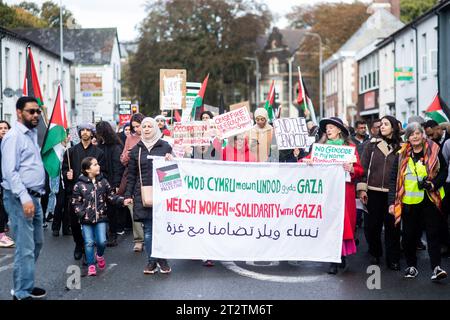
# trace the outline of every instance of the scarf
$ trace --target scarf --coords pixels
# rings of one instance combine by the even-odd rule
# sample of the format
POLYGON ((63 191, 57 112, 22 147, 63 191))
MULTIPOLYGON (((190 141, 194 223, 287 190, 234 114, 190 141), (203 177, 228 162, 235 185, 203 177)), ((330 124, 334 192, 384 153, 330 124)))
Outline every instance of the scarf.
POLYGON ((328 139, 326 142, 326 144, 333 145, 337 145, 341 146, 344 145, 344 141, 345 143, 344 139, 330 140, 328 139))
MULTIPOLYGON (((402 209, 402 200, 406 192, 404 184, 408 163, 411 156, 412 148, 411 143, 405 143, 398 152, 400 154, 399 159, 399 163, 398 174, 396 184, 396 196, 394 206, 395 224, 399 223, 401 219, 402 209)), ((424 163, 427 170, 429 181, 437 176, 439 169, 439 146, 428 139, 426 139, 423 144, 424 163)), ((440 196, 439 190, 434 190, 429 192, 425 191, 430 197, 433 203, 441 210, 442 204, 442 200, 440 196)))
POLYGON ((153 128, 152 129, 152 133, 150 137, 146 138, 145 139, 143 131, 142 129, 141 140, 149 151, 150 151, 160 138, 161 138, 162 134, 157 125, 157 123, 154 119, 150 117, 147 117, 143 119, 141 123, 141 128, 143 125, 147 123, 151 123, 153 128))

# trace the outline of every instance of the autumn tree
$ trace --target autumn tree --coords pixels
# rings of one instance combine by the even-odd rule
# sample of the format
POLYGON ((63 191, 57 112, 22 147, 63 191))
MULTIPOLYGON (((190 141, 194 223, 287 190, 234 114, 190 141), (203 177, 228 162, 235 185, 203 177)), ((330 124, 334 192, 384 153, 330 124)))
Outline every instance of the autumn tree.
MULTIPOLYGON (((322 3, 314 5, 304 5, 294 7, 287 17, 291 27, 303 30, 320 35, 323 45, 323 62, 327 59, 343 45, 361 26, 366 21, 369 16, 367 12, 367 4, 357 1, 351 4, 343 3, 322 3)), ((299 53, 296 60, 300 65, 314 104, 317 113, 319 110, 319 96, 320 88, 319 77, 320 73, 319 68, 319 42, 316 37, 306 36, 304 40, 300 45, 299 53)))
POLYGON ((147 6, 148 13, 147 17, 140 26, 140 35, 137 53, 130 58, 129 78, 131 93, 141 101, 147 114, 159 114, 159 70, 164 68, 171 69, 187 69, 188 81, 200 82, 209 72, 210 78, 205 98, 205 103, 217 106, 220 93, 225 93, 225 104, 234 103, 232 94, 236 91, 244 92, 247 87, 246 79, 248 64, 242 57, 255 54, 257 36, 264 34, 270 24, 271 16, 266 7, 258 2, 246 0, 159 0, 150 2, 147 6))

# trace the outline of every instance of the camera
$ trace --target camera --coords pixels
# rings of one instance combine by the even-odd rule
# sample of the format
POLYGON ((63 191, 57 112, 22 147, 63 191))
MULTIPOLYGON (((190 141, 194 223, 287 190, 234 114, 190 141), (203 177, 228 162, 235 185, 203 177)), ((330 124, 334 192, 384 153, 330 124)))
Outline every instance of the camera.
POLYGON ((432 189, 432 185, 427 179, 427 177, 424 177, 423 180, 418 182, 418 186, 419 190, 421 190, 426 189, 424 190, 430 191, 432 189))

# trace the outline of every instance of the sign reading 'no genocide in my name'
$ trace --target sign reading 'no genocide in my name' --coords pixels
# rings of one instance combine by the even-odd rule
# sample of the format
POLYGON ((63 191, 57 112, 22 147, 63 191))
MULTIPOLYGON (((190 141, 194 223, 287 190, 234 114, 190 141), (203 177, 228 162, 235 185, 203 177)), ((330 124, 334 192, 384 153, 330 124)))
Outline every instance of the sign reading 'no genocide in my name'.
POLYGON ((186 107, 186 70, 170 69, 160 69, 160 110, 169 110, 182 109, 186 107))
POLYGON ((343 233, 345 193, 344 168, 340 165, 326 164, 314 166, 301 164, 257 163, 242 163, 215 161, 204 161, 193 159, 178 159, 174 161, 165 161, 163 157, 153 157, 153 232, 152 253, 155 257, 178 259, 206 259, 230 261, 267 261, 298 260, 328 262, 341 262, 341 257, 343 233))
POLYGON ((311 156, 312 161, 318 163, 353 163, 357 161, 355 154, 355 147, 349 146, 341 146, 335 145, 319 144, 315 143, 312 147, 312 151, 311 156))
POLYGON ((230 137, 247 131, 251 129, 253 125, 253 122, 248 111, 247 107, 244 106, 240 108, 221 115, 215 116, 213 120, 219 132, 222 139, 230 137))
POLYGON ((283 118, 279 119, 274 119, 274 130, 279 151, 280 150, 299 148, 305 148, 308 146, 309 138, 308 131, 305 118, 283 118))
POLYGON ((209 136, 207 133, 210 128, 209 123, 204 121, 192 121, 194 122, 179 123, 175 123, 173 130, 174 145, 193 146, 210 146, 210 141, 209 136))

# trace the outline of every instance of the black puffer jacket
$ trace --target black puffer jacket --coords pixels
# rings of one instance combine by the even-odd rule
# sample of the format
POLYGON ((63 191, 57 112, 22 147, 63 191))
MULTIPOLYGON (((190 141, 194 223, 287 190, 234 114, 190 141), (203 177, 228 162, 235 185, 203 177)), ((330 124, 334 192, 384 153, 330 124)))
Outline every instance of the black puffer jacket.
POLYGON ((120 184, 124 170, 124 166, 122 164, 120 160, 120 156, 122 152, 122 147, 118 144, 111 145, 99 144, 98 148, 103 151, 104 155, 105 163, 106 168, 101 168, 102 174, 103 172, 110 185, 114 188, 118 188, 120 184))
POLYGON ((123 204, 123 197, 120 197, 114 194, 114 189, 112 189, 106 178, 101 175, 98 176, 95 183, 87 177, 83 175, 81 175, 74 187, 72 197, 72 204, 74 208, 74 211, 80 221, 81 224, 93 224, 103 222, 107 222, 107 202, 115 204, 123 204))
POLYGON ((107 175, 106 168, 106 164, 104 154, 102 150, 96 146, 91 144, 85 149, 81 142, 73 147, 68 149, 65 153, 63 159, 62 169, 62 173, 64 180, 65 189, 67 194, 71 195, 75 184, 77 181, 77 177, 81 176, 81 163, 84 158, 88 157, 92 157, 96 158, 101 168, 101 172, 107 175), (67 173, 69 170, 69 166, 73 171, 73 179, 68 181, 67 177, 67 173), (70 167, 68 160, 68 154, 70 159, 70 167))
POLYGON ((141 166, 142 182, 144 186, 151 186, 152 184, 153 160, 148 158, 150 156, 164 156, 168 153, 172 153, 172 147, 165 141, 160 139, 157 142, 149 152, 141 140, 130 152, 130 159, 128 165, 128 175, 127 186, 125 194, 125 198, 133 198, 133 217, 135 221, 142 221, 148 219, 152 219, 152 208, 143 207, 141 195, 141 189, 138 165, 138 159, 139 149, 141 149, 141 166))

